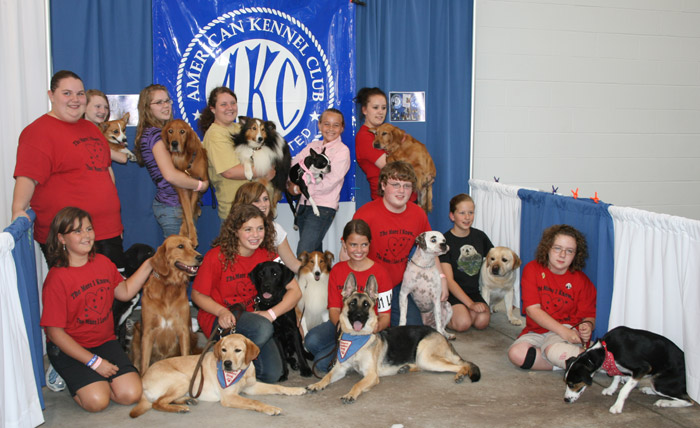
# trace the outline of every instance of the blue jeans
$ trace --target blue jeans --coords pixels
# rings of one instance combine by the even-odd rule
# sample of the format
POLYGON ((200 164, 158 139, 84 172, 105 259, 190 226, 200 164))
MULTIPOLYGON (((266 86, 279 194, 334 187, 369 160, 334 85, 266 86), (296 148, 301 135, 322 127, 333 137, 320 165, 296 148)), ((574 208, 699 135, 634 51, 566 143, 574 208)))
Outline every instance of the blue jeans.
POLYGON ((297 222, 299 229, 299 241, 297 247, 297 256, 304 252, 323 251, 322 246, 322 242, 325 235, 333 222, 336 213, 336 209, 318 206, 320 216, 314 215, 311 205, 300 205, 297 209, 297 222))
POLYGON ((265 318, 256 314, 249 312, 243 312, 237 321, 236 326, 236 333, 242 334, 256 344, 260 349, 260 355, 253 361, 256 371, 256 378, 260 381, 266 383, 274 383, 278 382, 283 373, 282 362, 279 350, 273 337, 274 329, 272 323, 265 318))
MULTIPOLYGON (((407 310, 406 325, 423 325, 421 314, 411 295, 409 293, 408 297, 407 310)), ((391 317, 390 326, 398 326, 400 319, 399 297, 401 289, 401 284, 399 284, 393 288, 392 295, 391 317)))
POLYGON ((336 327, 331 321, 327 321, 309 330, 305 338, 304 342, 306 349, 314 355, 314 362, 318 371, 324 373, 328 371, 328 366, 335 356, 332 352, 336 344, 336 327))
POLYGON ((179 234, 180 228, 182 224, 182 206, 172 206, 166 205, 154 199, 152 206, 153 212, 155 217, 163 232, 164 238, 166 238, 171 235, 179 234))

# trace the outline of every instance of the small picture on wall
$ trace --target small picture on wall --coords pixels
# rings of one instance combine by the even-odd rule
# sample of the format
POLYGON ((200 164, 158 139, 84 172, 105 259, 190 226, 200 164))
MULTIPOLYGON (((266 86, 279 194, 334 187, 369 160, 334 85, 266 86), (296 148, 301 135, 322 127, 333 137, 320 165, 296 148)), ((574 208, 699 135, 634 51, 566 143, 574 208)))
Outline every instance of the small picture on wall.
POLYGON ((414 91, 412 92, 390 92, 390 122, 425 122, 425 92, 421 91, 414 91))
POLYGON ((130 117, 127 126, 137 126, 138 122, 138 104, 139 94, 114 94, 116 95, 108 94, 107 96, 110 107, 110 118, 107 120, 115 120, 121 118, 126 112, 130 113, 130 117))

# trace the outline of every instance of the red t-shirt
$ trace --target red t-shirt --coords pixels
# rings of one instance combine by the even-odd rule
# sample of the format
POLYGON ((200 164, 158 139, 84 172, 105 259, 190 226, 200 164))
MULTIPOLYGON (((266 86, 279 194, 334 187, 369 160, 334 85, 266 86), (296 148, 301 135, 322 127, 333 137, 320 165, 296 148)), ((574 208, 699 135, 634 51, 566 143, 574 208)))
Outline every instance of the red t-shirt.
POLYGON ((378 299, 375 308, 375 313, 386 313, 391 310, 392 290, 393 286, 388 273, 380 264, 375 262, 370 268, 364 271, 356 271, 351 269, 347 261, 340 262, 333 266, 329 276, 328 289, 328 308, 342 308, 342 292, 345 281, 350 272, 354 274, 358 287, 358 292, 363 292, 370 275, 374 275, 377 281, 378 287, 378 299))
MULTIPOLYGON (((212 298, 216 302, 227 307, 237 303, 243 304, 247 311, 254 311, 254 305, 253 300, 258 293, 248 275, 259 263, 276 259, 278 254, 270 253, 264 249, 258 247, 251 257, 236 256, 234 263, 229 262, 225 271, 223 269, 223 258, 220 247, 216 246, 207 252, 199 269, 193 284, 193 289, 212 298)), ((197 316, 198 323, 207 338, 211 333, 216 316, 210 313, 200 309, 197 316)))
POLYGON ((358 164, 365 174, 370 186, 372 200, 379 198, 378 192, 378 178, 381 170, 374 163, 385 153, 383 150, 374 148, 373 143, 375 135, 371 133, 366 125, 362 125, 355 137, 355 151, 358 164))
MULTIPOLYGON (((542 309, 558 322, 564 324, 575 325, 585 318, 589 317, 596 318, 596 288, 587 276, 582 271, 572 272, 568 271, 561 275, 554 274, 546 267, 533 260, 524 267, 521 282, 521 290, 524 309, 535 304, 540 304, 542 309)), ((526 326, 520 335, 530 332, 543 334, 549 331, 540 326, 530 318, 526 316, 526 326)))
POLYGON ((359 208, 354 215, 352 219, 361 219, 369 224, 372 234, 372 240, 368 257, 372 260, 382 265, 390 275, 393 287, 402 282, 409 254, 419 234, 431 230, 427 215, 420 207, 409 202, 402 213, 393 213, 386 208, 382 199, 377 199, 366 204, 359 208))
POLYGON ((109 147, 104 137, 96 126, 87 120, 82 119, 75 123, 66 122, 45 114, 26 127, 20 135, 14 177, 23 176, 38 181, 31 200, 31 208, 36 212, 35 239, 41 243, 45 243, 51 221, 59 210, 67 206, 74 206, 87 211, 91 214, 97 241, 121 235, 123 229, 120 216, 120 204, 116 187, 111 178, 109 170, 111 163, 109 147))
POLYGON ((60 327, 79 344, 86 348, 95 347, 115 339, 112 309, 114 298, 114 289, 124 280, 114 264, 106 257, 97 253, 93 260, 80 267, 55 267, 50 269, 43 286, 42 296, 43 310, 40 325, 44 327, 60 327))

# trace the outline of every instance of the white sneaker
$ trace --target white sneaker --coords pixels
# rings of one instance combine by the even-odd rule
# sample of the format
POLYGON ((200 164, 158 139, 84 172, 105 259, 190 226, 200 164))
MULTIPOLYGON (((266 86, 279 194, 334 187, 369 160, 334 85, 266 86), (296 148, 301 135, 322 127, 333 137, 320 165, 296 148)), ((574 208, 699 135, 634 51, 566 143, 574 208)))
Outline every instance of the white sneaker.
POLYGON ((47 386, 50 390, 55 392, 59 392, 64 390, 66 386, 64 381, 60 375, 56 371, 51 364, 50 364, 45 377, 47 386))

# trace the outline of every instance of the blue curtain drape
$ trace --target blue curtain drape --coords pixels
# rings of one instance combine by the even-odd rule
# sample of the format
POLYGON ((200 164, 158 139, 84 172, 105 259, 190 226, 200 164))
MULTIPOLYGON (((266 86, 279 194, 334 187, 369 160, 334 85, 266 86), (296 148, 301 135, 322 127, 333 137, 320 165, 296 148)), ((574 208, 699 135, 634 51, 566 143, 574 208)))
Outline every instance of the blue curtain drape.
MULTIPOLYGON (((65 69, 74 71, 83 79, 86 89, 97 88, 108 94, 139 94, 142 89, 153 82, 152 27, 152 10, 150 1, 136 0, 63 0, 51 2, 51 46, 54 71, 65 69)), ((122 209, 121 213, 124 226, 124 249, 137 242, 157 247, 163 242, 162 232, 153 215, 151 205, 156 191, 145 168, 141 168, 135 163, 130 162, 125 165, 112 163, 122 209)), ((198 221, 199 251, 205 253, 220 229, 220 221, 212 206, 205 206, 198 221)), ((127 127, 129 147, 133 149, 136 127, 127 127)))
POLYGON ((20 217, 13 222, 3 231, 10 233, 15 241, 15 246, 12 251, 12 255, 15 262, 17 277, 17 285, 22 314, 28 338, 35 380, 41 407, 45 408, 43 396, 41 389, 45 384, 43 350, 40 322, 40 298, 38 289, 33 237, 33 223, 36 217, 35 213, 31 209, 26 212, 30 218, 20 217))
MULTIPOLYGON (((443 231, 452 227, 448 217, 450 197, 468 191, 470 155, 473 1, 433 0, 386 0, 382 1, 368 1, 366 6, 357 6, 357 88, 378 86, 388 93, 392 91, 426 91, 426 123, 397 122, 393 124, 405 130, 426 145, 436 165, 437 175, 433 191, 434 210, 429 217, 433 229, 443 231)), ((357 167, 356 200, 358 207, 370 200, 369 188, 362 170, 357 167)), ((358 121, 357 128, 363 123, 358 121)))
POLYGON ((521 189, 517 192, 522 202, 520 256, 524 265, 533 260, 536 248, 541 238, 542 233, 547 227, 557 224, 568 224, 576 228, 585 235, 588 247, 589 256, 584 271, 597 288, 597 309, 595 337, 601 337, 607 332, 612 298, 614 266, 614 234, 612 218, 608 212, 608 204, 595 202, 589 199, 580 199, 521 189))

